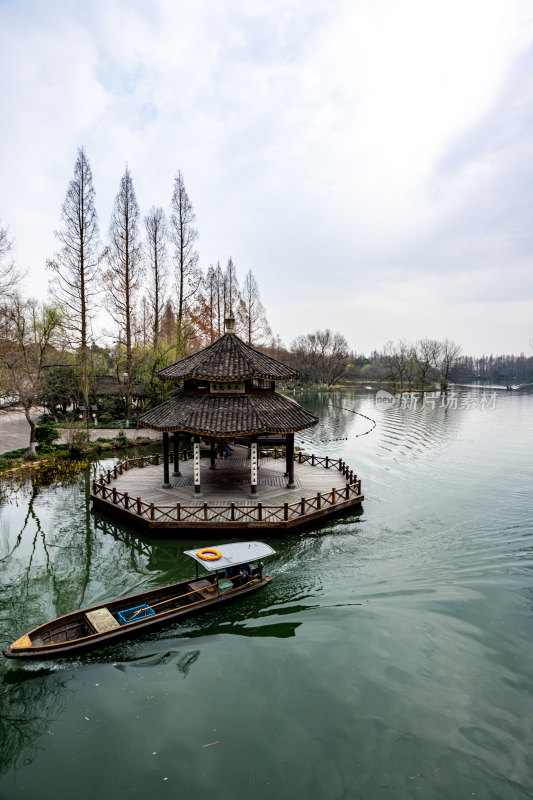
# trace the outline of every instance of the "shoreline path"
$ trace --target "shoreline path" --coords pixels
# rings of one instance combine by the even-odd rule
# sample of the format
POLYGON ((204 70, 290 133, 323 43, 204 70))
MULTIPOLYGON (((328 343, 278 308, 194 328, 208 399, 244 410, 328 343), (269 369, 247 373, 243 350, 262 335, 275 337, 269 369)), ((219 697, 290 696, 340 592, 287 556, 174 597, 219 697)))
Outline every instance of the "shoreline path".
MULTIPOLYGON (((14 411, 4 412, 0 411, 0 455, 7 452, 29 446, 30 429, 23 411, 14 411)), ((147 429, 128 428, 123 430, 129 440, 141 436, 145 438, 152 438, 157 441, 162 438, 161 434, 147 429)), ((112 438, 117 435, 117 429, 106 429, 101 428, 89 430, 91 441, 99 437, 112 438)), ((36 409, 30 414, 36 422, 42 414, 42 410, 36 409)), ((67 439, 63 431, 58 441, 62 443, 67 439)))

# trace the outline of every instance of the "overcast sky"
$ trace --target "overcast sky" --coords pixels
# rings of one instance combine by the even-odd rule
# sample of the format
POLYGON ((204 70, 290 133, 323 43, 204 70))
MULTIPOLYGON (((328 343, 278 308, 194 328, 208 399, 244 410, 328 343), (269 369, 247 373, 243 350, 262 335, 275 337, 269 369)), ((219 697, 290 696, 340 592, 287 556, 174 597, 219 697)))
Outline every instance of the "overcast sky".
POLYGON ((0 0, 1 123, 0 128, 0 219, 16 240, 16 261, 28 270, 26 292, 45 298, 49 276, 44 267, 56 248, 54 236, 79 145, 84 147, 92 167, 102 239, 107 233, 112 205, 127 162, 143 215, 154 205, 169 206, 174 176, 180 168, 197 216, 201 267, 233 257, 241 280, 249 268, 256 274, 271 325, 287 344, 298 334, 326 327, 343 332, 352 348, 368 353, 390 339, 428 337, 455 339, 470 354, 529 351, 533 330, 533 4, 517 0, 75 0, 0 0))

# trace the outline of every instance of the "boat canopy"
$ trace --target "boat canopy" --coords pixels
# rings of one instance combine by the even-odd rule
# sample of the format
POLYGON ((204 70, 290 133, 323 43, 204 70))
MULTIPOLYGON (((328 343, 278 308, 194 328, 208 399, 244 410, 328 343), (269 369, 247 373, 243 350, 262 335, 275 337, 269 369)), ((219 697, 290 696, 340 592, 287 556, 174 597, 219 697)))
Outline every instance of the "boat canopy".
POLYGON ((184 554, 193 558, 206 569, 213 572, 217 570, 252 562, 265 558, 276 553, 269 545, 262 542, 256 541, 238 542, 192 550, 184 551, 184 554), (203 559, 197 554, 203 550, 220 552, 220 558, 213 560, 203 559))

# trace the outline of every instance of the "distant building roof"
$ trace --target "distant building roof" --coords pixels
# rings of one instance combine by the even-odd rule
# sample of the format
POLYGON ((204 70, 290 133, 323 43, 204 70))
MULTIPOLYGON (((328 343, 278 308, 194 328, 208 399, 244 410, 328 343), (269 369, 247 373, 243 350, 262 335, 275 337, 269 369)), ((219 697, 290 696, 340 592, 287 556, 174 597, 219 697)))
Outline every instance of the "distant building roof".
POLYGON ((140 416, 139 421, 142 426, 161 431, 181 431, 203 435, 220 436, 250 435, 265 433, 287 433, 300 431, 314 426, 319 421, 316 417, 293 400, 281 394, 257 395, 249 394, 238 397, 226 397, 180 393, 140 416))
MULTIPOLYGON (((96 376, 92 382, 92 389, 91 394, 95 396, 106 396, 117 395, 124 396, 126 392, 125 384, 121 383, 113 376, 96 376)), ((146 393, 140 384, 133 384, 132 390, 134 396, 144 396, 146 393)))
POLYGON ((199 352, 191 355, 159 371, 158 375, 162 380, 179 381, 191 378, 218 381, 234 381, 255 378, 277 381, 293 380, 299 378, 299 371, 275 359, 260 352, 246 344, 233 333, 226 333, 216 341, 199 352))

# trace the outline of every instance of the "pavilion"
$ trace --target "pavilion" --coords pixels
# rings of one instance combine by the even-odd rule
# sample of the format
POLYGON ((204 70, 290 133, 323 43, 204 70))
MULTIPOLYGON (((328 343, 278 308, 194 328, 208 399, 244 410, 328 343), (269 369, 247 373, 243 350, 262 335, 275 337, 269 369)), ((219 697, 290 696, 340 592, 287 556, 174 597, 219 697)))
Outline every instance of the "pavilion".
POLYGON ((161 380, 181 383, 181 387, 163 403, 141 415, 139 419, 140 425, 163 433, 163 487, 170 488, 169 434, 173 433, 173 476, 180 476, 179 447, 180 437, 186 437, 193 442, 193 497, 199 499, 202 495, 202 483, 200 449, 202 440, 210 445, 210 469, 217 469, 217 451, 221 453, 229 440, 245 440, 249 447, 250 477, 250 498, 257 496, 260 438, 274 434, 285 437, 285 450, 287 489, 295 488, 294 470, 295 466, 294 434, 315 426, 319 420, 292 399, 276 391, 276 383, 298 379, 298 371, 246 344, 234 333, 234 319, 226 319, 226 333, 209 346, 159 371, 158 376, 161 380))

